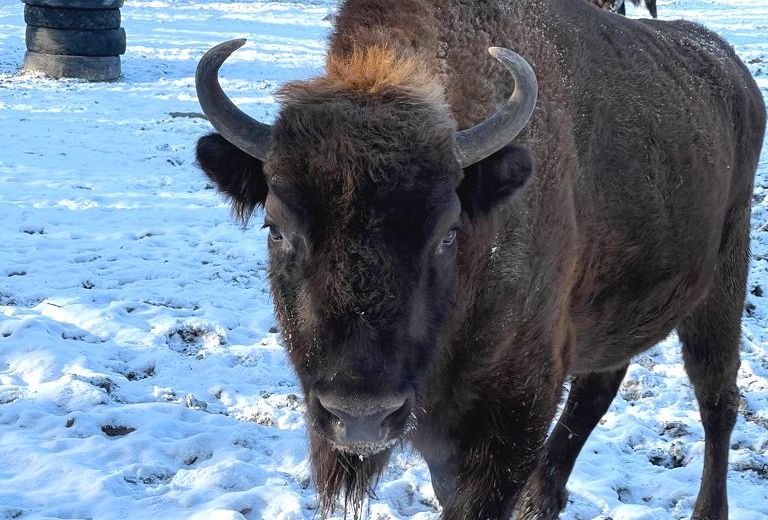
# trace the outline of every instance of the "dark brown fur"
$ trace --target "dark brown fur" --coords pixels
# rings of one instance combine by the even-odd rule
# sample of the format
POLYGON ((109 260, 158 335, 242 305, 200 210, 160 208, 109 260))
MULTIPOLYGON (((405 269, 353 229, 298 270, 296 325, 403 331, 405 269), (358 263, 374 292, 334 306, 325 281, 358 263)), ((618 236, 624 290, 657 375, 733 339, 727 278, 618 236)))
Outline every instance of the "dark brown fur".
POLYGON ((387 460, 387 450, 361 459, 334 449, 319 421, 318 388, 354 398, 410 387, 416 390, 415 428, 398 432, 426 457, 446 519, 507 518, 515 508, 520 519, 555 519, 565 504, 565 485, 579 450, 615 395, 629 359, 678 329, 686 364, 701 407, 707 445, 704 474, 693 518, 727 519, 725 487, 728 440, 735 416, 740 314, 744 299, 748 253, 750 194, 765 126, 765 107, 753 81, 730 47, 715 35, 689 22, 631 21, 572 0, 518 0, 486 2, 463 0, 347 0, 341 7, 330 43, 328 75, 281 89, 282 109, 274 127, 275 144, 263 169, 267 184, 257 180, 263 166, 213 135, 201 139, 197 155, 203 169, 233 201, 242 219, 263 203, 276 240, 270 245, 272 291, 289 354, 306 393, 314 475, 324 515, 344 496, 345 508, 356 516, 387 460), (507 74, 485 52, 492 45, 510 48, 525 57, 536 71, 541 91, 533 119, 516 144, 461 172, 452 154, 452 133, 488 117, 513 89, 507 74), (454 199, 462 204, 457 250, 438 249, 451 223, 454 199), (566 376, 573 376, 571 395, 557 427, 544 444, 566 376), (631 39, 631 52, 617 43, 631 39), (534 175, 524 188, 533 161, 534 175))

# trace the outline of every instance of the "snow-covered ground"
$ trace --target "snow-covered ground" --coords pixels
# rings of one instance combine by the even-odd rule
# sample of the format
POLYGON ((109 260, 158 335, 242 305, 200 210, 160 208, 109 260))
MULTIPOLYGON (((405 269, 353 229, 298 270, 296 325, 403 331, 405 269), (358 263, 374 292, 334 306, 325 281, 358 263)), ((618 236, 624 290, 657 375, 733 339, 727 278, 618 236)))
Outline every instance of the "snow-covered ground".
MULTIPOLYGON (((0 485, 0 518, 266 520, 314 518, 316 502, 309 476, 300 390, 282 351, 265 282, 265 233, 256 226, 242 231, 231 221, 228 209, 193 164, 193 144, 209 127, 207 121, 184 114, 199 111, 192 82, 197 59, 214 43, 245 36, 250 44, 233 56, 223 68, 223 86, 240 106, 268 121, 276 109, 271 93, 281 82, 321 72, 331 1, 129 0, 122 11, 128 39, 121 82, 101 84, 52 80, 18 73, 24 50, 23 7, 14 0, 0 0, 0 485)), ((689 517, 697 492, 703 457, 703 435, 692 390, 685 376, 676 340, 673 336, 634 363, 613 406, 587 444, 570 481, 571 500, 563 519, 631 520, 689 517)), ((740 377, 742 405, 732 443, 729 485, 732 520, 768 519, 768 164, 764 150, 753 206, 753 255, 740 377)), ((663 18, 683 17, 703 22, 733 43, 768 97, 768 3, 764 0, 683 0, 658 5, 663 18)), ((435 519, 440 515, 425 465, 417 455, 405 450, 394 457, 369 508, 371 519, 435 519)))

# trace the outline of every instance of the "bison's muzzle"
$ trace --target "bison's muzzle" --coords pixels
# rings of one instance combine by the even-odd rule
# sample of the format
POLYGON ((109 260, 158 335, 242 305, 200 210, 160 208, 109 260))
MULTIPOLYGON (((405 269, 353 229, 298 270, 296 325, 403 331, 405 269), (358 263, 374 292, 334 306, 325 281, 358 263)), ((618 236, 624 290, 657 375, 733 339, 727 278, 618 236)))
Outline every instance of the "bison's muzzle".
POLYGON ((414 398, 413 391, 374 397, 343 397, 330 393, 325 393, 314 396, 308 406, 313 425, 318 432, 329 441, 337 450, 363 455, 382 451, 396 443, 407 431, 412 412, 414 398))

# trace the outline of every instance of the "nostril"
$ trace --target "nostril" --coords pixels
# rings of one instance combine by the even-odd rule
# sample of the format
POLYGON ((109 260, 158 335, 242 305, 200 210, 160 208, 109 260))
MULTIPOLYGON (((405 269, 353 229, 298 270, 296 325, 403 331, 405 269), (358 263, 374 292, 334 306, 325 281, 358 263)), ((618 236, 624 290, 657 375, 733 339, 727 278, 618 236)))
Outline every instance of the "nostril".
POLYGON ((326 424, 328 428, 338 435, 344 428, 344 424, 343 413, 331 407, 325 405, 322 398, 318 398, 317 401, 318 415, 321 422, 326 424))
POLYGON ((402 404, 398 407, 393 409, 387 417, 389 418, 393 416, 398 415, 405 413, 407 413, 410 408, 410 403, 408 400, 404 400, 402 404))
POLYGON ((334 409, 325 405, 322 398, 318 398, 318 408, 319 408, 328 415, 329 415, 336 419, 341 419, 335 412, 334 414, 334 409))
POLYGON ((381 428, 391 431, 405 428, 409 416, 411 411, 411 401, 408 399, 404 399, 402 404, 396 408, 393 407, 384 417, 381 423, 381 428))

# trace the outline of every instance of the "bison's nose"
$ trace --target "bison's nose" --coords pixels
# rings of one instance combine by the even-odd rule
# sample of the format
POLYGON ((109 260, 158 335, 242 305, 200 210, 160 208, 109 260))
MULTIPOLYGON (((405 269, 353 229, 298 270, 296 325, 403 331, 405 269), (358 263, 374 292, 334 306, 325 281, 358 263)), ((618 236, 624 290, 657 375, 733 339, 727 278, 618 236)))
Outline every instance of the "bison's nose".
POLYGON ((410 415, 411 399, 404 395, 395 395, 379 398, 338 397, 330 394, 318 395, 320 407, 330 415, 329 433, 332 439, 341 447, 353 447, 369 445, 379 445, 391 440, 403 431, 410 415))

